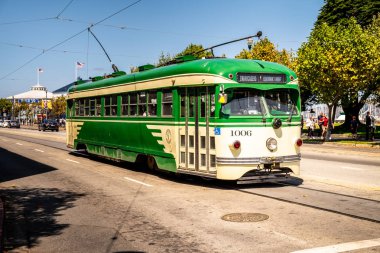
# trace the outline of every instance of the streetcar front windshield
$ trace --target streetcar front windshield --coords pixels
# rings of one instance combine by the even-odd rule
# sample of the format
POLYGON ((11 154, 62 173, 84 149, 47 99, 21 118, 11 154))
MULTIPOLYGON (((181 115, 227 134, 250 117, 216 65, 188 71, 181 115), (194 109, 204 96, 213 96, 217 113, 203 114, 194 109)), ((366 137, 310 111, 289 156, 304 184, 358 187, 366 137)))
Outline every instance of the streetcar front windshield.
POLYGON ((274 90, 265 91, 264 93, 265 101, 268 108, 270 114, 275 116, 280 115, 290 115, 290 114, 294 115, 298 114, 296 103, 297 102, 298 92, 294 90, 282 89, 276 89, 274 90))
POLYGON ((298 115, 298 113, 296 104, 298 95, 297 90, 281 89, 277 89, 264 91, 246 88, 235 88, 233 89, 228 89, 224 92, 227 94, 227 103, 222 106, 221 111, 223 115, 234 116, 261 116, 266 114, 268 109, 268 113, 274 116, 298 115))
POLYGON ((263 105, 263 99, 258 90, 250 89, 246 89, 241 88, 237 89, 230 89, 226 91, 228 99, 228 102, 222 106, 222 113, 226 115, 233 116, 243 116, 247 115, 254 116, 259 116, 265 114, 265 108, 263 105))

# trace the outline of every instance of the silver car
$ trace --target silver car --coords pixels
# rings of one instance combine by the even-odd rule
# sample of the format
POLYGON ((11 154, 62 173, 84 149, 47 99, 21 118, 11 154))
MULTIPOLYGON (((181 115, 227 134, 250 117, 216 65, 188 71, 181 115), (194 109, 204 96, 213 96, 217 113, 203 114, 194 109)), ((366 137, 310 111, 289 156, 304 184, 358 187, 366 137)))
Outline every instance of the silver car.
POLYGON ((4 120, 3 125, 2 123, 2 127, 5 127, 3 128, 8 127, 9 129, 10 125, 10 120, 4 120))

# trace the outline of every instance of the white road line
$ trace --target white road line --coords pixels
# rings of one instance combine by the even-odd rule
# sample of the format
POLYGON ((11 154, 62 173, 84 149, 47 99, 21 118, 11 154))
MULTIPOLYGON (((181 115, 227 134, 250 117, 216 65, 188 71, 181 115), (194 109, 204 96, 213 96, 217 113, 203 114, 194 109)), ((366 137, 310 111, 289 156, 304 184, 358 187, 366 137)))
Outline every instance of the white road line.
POLYGON ((19 143, 15 143, 18 145, 22 145, 24 144, 19 143))
POLYGON ((147 184, 143 182, 130 178, 126 177, 124 177, 124 179, 137 183, 141 184, 148 187, 153 187, 153 185, 147 184))
POLYGON ((45 152, 42 150, 38 149, 34 149, 35 151, 40 152, 45 152))
POLYGON ((297 251, 291 252, 294 253, 333 253, 350 251, 367 248, 373 247, 380 246, 380 238, 376 238, 378 239, 365 240, 361 241, 344 243, 340 244, 333 245, 308 249, 297 251))
POLYGON ((361 168, 357 168, 346 166, 341 166, 341 168, 346 169, 355 170, 359 170, 357 171, 362 170, 361 168))
POLYGON ((69 159, 65 159, 68 161, 79 164, 80 162, 69 159))

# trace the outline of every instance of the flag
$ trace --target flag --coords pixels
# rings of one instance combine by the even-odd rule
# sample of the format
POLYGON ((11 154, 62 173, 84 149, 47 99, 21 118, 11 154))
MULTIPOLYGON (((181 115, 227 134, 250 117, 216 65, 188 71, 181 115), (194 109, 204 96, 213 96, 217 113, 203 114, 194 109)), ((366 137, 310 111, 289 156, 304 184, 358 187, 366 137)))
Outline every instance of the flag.
POLYGON ((76 64, 77 69, 78 68, 82 68, 84 65, 84 63, 78 62, 76 64))
POLYGON ((42 68, 38 68, 38 72, 42 73, 43 71, 43 69, 42 68))

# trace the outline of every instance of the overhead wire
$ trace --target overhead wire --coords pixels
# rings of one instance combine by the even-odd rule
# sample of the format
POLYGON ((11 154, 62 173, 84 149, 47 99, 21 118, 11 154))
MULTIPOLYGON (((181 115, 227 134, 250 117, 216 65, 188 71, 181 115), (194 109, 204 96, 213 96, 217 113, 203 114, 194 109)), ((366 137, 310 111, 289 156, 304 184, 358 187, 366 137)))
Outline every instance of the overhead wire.
POLYGON ((45 53, 65 43, 70 40, 86 31, 88 31, 88 28, 94 27, 95 26, 116 15, 120 13, 142 1, 143 0, 138 0, 116 12, 97 22, 73 35, 66 39, 61 42, 54 45, 37 55, 32 58, 22 65, 15 70, 11 72, 0 78, 1 81, 24 67, 38 58, 45 53))
POLYGON ((25 23, 29 23, 41 21, 56 19, 56 17, 50 17, 46 18, 33 19, 27 20, 23 20, 10 22, 0 23, 0 25, 9 25, 14 24, 25 23))
POLYGON ((56 17, 56 18, 60 18, 58 17, 71 5, 74 0, 71 0, 63 9, 56 17))
MULTIPOLYGON (((29 49, 38 50, 43 52, 47 50, 48 49, 34 47, 25 45, 11 43, 5 42, 1 42, 0 40, 0 44, 16 47, 29 49)), ((76 54, 80 53, 84 53, 80 51, 61 50, 50 50, 55 52, 70 53, 76 54)))

